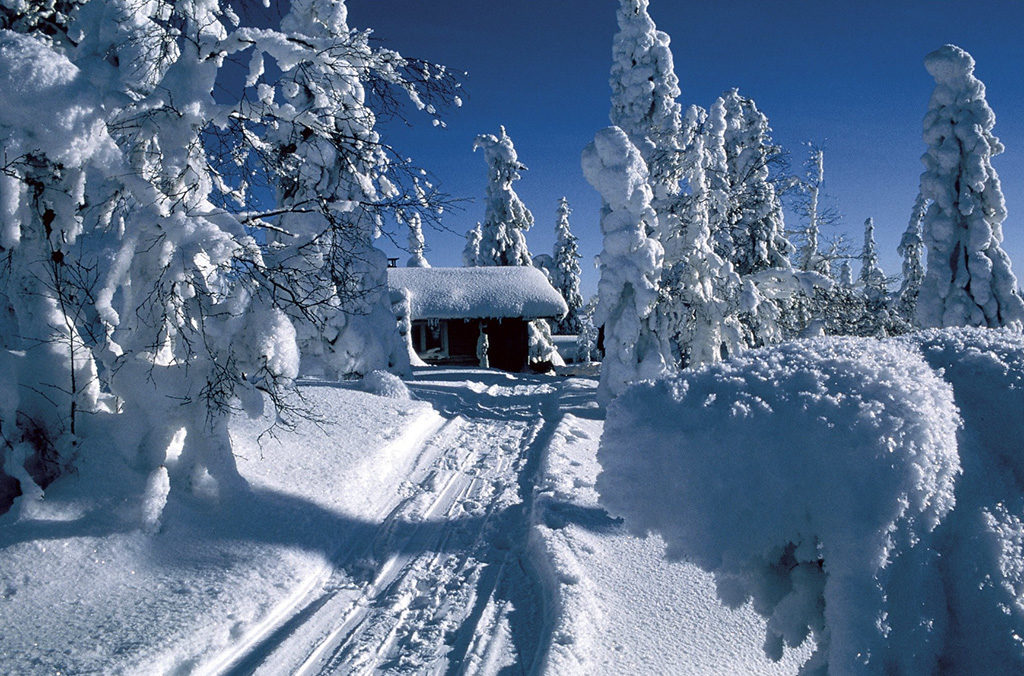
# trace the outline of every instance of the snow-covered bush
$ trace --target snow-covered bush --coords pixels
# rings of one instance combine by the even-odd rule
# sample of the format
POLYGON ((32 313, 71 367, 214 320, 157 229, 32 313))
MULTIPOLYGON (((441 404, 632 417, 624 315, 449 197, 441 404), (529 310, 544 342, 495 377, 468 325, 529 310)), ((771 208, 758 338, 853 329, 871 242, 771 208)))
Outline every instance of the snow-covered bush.
POLYGON ((530 321, 527 325, 528 333, 528 362, 536 368, 544 369, 554 366, 565 366, 564 361, 560 355, 554 343, 550 326, 547 320, 539 319, 530 321))
POLYGON ((375 370, 366 375, 361 381, 362 389, 369 393, 384 397, 399 399, 410 399, 411 397, 407 387, 400 377, 385 370, 375 370))
POLYGON ((951 389, 911 347, 867 339, 822 338, 744 353, 737 359, 655 383, 634 385, 610 405, 599 457, 604 469, 596 484, 605 505, 636 533, 659 532, 665 537, 670 558, 688 558, 715 575, 721 601, 733 607, 752 598, 756 610, 768 618, 765 651, 773 658, 812 635, 818 647, 805 670, 827 669, 832 673, 929 673, 936 669, 949 623, 934 530, 954 506, 954 485, 959 469, 956 434, 958 419, 951 389))
POLYGON ((599 456, 604 469, 597 486, 606 505, 636 531, 664 534, 670 557, 690 559, 715 575, 721 601, 733 606, 752 598, 755 609, 768 618, 765 651, 772 657, 812 636, 818 648, 804 668, 805 673, 1021 673, 1024 669, 1024 461, 1021 451, 1024 429, 1024 337, 1011 329, 951 329, 926 331, 895 339, 821 338, 750 352, 731 362, 628 390, 611 405, 599 456))

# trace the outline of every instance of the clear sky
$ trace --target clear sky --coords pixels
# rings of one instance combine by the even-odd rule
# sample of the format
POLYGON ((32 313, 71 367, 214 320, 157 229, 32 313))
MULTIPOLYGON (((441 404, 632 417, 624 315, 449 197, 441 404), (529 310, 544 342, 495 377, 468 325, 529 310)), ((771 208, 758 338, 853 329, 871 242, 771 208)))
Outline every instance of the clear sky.
MULTIPOLYGON (((1001 177, 1009 211, 1003 234, 1019 278, 1024 276, 1024 2, 1017 0, 903 0, 847 2, 790 0, 652 0, 650 12, 659 28, 670 34, 684 105, 708 106, 725 90, 736 86, 768 115, 776 141, 792 153, 791 164, 798 170, 805 156, 801 142, 812 140, 826 147, 826 192, 835 198, 848 234, 859 250, 865 217, 873 216, 884 270, 892 276, 901 268, 895 249, 909 217, 922 167, 921 123, 934 84, 922 65, 925 54, 943 44, 954 42, 972 54, 998 120, 994 131, 1008 149, 993 162, 1001 177)), ((482 197, 486 180, 483 156, 471 152, 474 136, 505 125, 528 169, 515 187, 537 220, 528 237, 532 254, 551 252, 557 199, 565 194, 573 208, 572 225, 582 244, 585 293, 596 291, 597 277, 592 258, 600 251, 599 198, 582 177, 579 155, 596 131, 608 125, 610 49, 616 28, 614 0, 349 0, 349 24, 372 29, 383 44, 410 56, 430 59, 464 72, 464 106, 447 114, 448 129, 433 129, 426 118, 410 114, 411 127, 388 125, 383 131, 394 146, 434 174, 442 189, 454 196, 474 200, 445 215, 445 226, 456 233, 427 230, 428 258, 434 265, 461 265, 462 234, 483 217, 482 197)))

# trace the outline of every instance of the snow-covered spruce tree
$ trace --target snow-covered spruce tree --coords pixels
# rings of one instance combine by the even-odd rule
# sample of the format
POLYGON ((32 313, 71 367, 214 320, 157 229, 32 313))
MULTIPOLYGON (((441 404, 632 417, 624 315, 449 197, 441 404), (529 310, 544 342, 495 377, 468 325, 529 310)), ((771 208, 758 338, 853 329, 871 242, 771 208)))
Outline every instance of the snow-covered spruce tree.
POLYGON ((480 246, 482 239, 482 235, 481 224, 478 222, 475 227, 467 231, 466 236, 466 243, 463 252, 463 265, 469 267, 476 266, 480 251, 480 246))
POLYGON ((1003 146, 992 132, 996 118, 985 100, 985 86, 974 75, 974 60, 967 52, 953 45, 946 45, 926 56, 925 66, 936 82, 924 123, 924 141, 929 147, 922 159, 926 169, 921 178, 921 196, 932 201, 925 214, 922 227, 927 253, 927 267, 917 303, 917 324, 923 327, 965 326, 1022 326, 1024 322, 1024 301, 1020 298, 1008 255, 1001 247, 1003 222, 1006 217, 1006 209, 999 178, 991 163, 992 157, 1002 152, 1003 146))
POLYGON ((887 284, 887 279, 878 262, 877 248, 875 244, 873 218, 868 218, 865 222, 864 244, 861 256, 860 286, 863 294, 864 312, 859 321, 856 335, 881 337, 905 333, 911 327, 892 309, 887 284))
MULTIPOLYGON (((677 158, 681 150, 682 108, 678 100, 681 93, 673 62, 669 36, 658 29, 648 12, 649 0, 620 0, 617 16, 619 30, 613 41, 613 59, 610 77, 612 92, 610 118, 611 124, 622 129, 640 152, 648 168, 654 208, 660 217, 680 191, 681 174, 677 158)), ((662 223, 659 228, 667 233, 670 229, 670 223, 662 223)))
MULTIPOLYGON (((650 232, 662 245, 664 255, 662 278, 659 282, 659 299, 654 311, 654 322, 662 326, 662 333, 671 334, 673 307, 677 290, 672 288, 683 229, 678 213, 678 205, 681 194, 683 139, 682 107, 678 101, 680 95, 679 82, 675 73, 669 35, 658 29, 648 12, 649 0, 620 0, 617 16, 619 30, 614 37, 610 81, 612 91, 610 115, 611 124, 622 129, 639 152, 647 167, 652 196, 651 205, 657 217, 649 225, 657 230, 650 232)), ((663 355, 666 363, 675 362, 677 356, 670 352, 663 355)))
POLYGON ((851 262, 848 259, 844 259, 840 265, 839 284, 844 287, 851 288, 854 286, 854 281, 851 262))
POLYGON ((661 244, 649 235, 656 215, 651 206, 651 194, 647 169, 639 152, 619 127, 609 127, 597 133, 593 142, 582 153, 582 165, 585 177, 602 196, 601 226, 605 244, 600 258, 599 302, 594 318, 595 325, 604 327, 604 357, 597 399, 606 405, 632 382, 660 377, 668 371, 664 355, 671 353, 667 339, 659 336, 653 313, 657 301, 663 256, 661 244))
POLYGON ((599 333, 593 319, 598 300, 597 296, 593 296, 584 305, 578 315, 580 322, 580 328, 577 334, 576 349, 576 361, 580 363, 589 364, 596 358, 600 359, 597 348, 599 333))
POLYGON ((414 212, 406 219, 409 232, 409 237, 408 241, 410 256, 407 265, 409 267, 431 267, 424 254, 424 250, 425 242, 422 227, 422 218, 418 212, 414 212))
POLYGON ((579 313, 583 303, 580 287, 581 266, 579 262, 581 258, 578 249, 578 238, 571 232, 569 218, 571 211, 567 199, 562 196, 557 210, 556 231, 553 260, 552 283, 565 300, 568 307, 568 314, 557 324, 556 332, 565 335, 577 335, 580 329, 579 313))
POLYGON ((704 143, 710 138, 703 129, 708 123, 706 111, 692 105, 687 114, 686 127, 692 133, 686 145, 684 172, 691 192, 682 203, 682 222, 686 225, 680 237, 672 242, 678 252, 677 264, 670 273, 667 286, 671 289, 671 317, 673 321, 673 338, 680 363, 685 367, 714 363, 729 355, 736 354, 746 346, 745 329, 740 320, 740 312, 755 312, 758 295, 750 281, 744 284, 728 262, 724 261, 714 252, 711 237, 713 214, 720 214, 711 207, 719 201, 709 184, 707 171, 721 155, 721 146, 709 148, 704 143))
POLYGON ((513 189, 512 183, 521 178, 520 171, 527 169, 519 160, 511 139, 502 125, 499 136, 488 134, 478 135, 474 143, 474 151, 482 148, 488 168, 488 181, 486 190, 485 217, 481 225, 481 238, 477 266, 533 265, 524 234, 534 223, 533 216, 513 189))
POLYGON ((877 249, 874 237, 874 227, 873 218, 869 217, 864 222, 864 238, 861 256, 861 267, 859 279, 869 303, 875 304, 884 301, 887 294, 885 274, 879 266, 877 249))
POLYGON ((902 237, 897 252, 903 258, 901 286, 895 300, 895 310, 906 322, 912 323, 915 319, 917 300, 924 277, 924 242, 922 234, 922 223, 928 204, 923 195, 919 192, 914 205, 908 226, 902 237))
POLYGON ((741 95, 736 88, 722 95, 715 105, 722 107, 725 121, 722 141, 726 154, 726 180, 729 194, 728 223, 716 240, 716 252, 731 262, 738 273, 745 275, 771 268, 787 269, 791 267, 789 258, 794 248, 786 238, 782 206, 770 173, 770 164, 781 152, 780 148, 772 143, 768 119, 756 106, 753 100, 741 95))
MULTIPOLYGON (((474 150, 483 149, 488 169, 488 184, 486 190, 485 218, 482 224, 477 266, 533 266, 533 260, 527 245, 525 233, 534 223, 533 215, 514 191, 512 182, 521 178, 519 171, 527 169, 519 160, 512 141, 502 125, 499 136, 488 134, 478 135, 474 143, 474 150)), ((528 322, 529 360, 531 364, 553 364, 561 362, 551 336, 551 330, 547 320, 539 319, 528 322)))

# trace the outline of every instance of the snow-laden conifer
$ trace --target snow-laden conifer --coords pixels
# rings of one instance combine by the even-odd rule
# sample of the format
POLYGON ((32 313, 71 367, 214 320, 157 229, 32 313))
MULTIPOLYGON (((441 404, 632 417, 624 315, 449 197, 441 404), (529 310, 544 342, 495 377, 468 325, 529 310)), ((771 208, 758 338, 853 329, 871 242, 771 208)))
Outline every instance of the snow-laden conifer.
POLYGON ((571 210, 566 198, 562 197, 557 208, 556 235, 553 260, 552 283, 565 300, 569 309, 565 318, 559 322, 556 330, 559 334, 576 335, 580 329, 579 313, 583 303, 580 287, 581 268, 579 263, 581 256, 578 250, 578 239, 571 231, 569 220, 571 210))
POLYGON ((657 300, 663 257, 661 243, 648 235, 657 216, 652 208, 648 172, 640 153, 621 129, 611 126, 597 133, 593 142, 582 153, 582 165, 585 177, 602 196, 601 226, 604 245, 600 260, 599 300, 594 319, 595 325, 604 327, 604 357, 598 394, 599 400, 606 404, 634 381, 659 377, 666 372, 665 355, 670 353, 665 338, 659 336, 653 313, 657 300))
POLYGON ((407 224, 409 231, 409 236, 408 241, 410 256, 407 265, 409 267, 431 267, 424 254, 424 248, 425 242, 422 227, 422 219, 419 213, 414 212, 407 218, 407 224))
POLYGON ((693 131, 688 143, 684 171, 691 192, 684 204, 682 219, 686 226, 673 246, 676 250, 678 264, 673 270, 669 283, 671 314, 674 321, 676 347, 683 366, 697 366, 717 362, 726 356, 737 353, 745 346, 744 329, 739 318, 740 312, 753 312, 756 308, 756 291, 749 283, 745 294, 739 275, 714 252, 711 236, 713 205, 717 201, 708 180, 708 168, 714 166, 720 155, 721 146, 708 148, 705 142, 715 137, 705 133, 704 129, 709 123, 706 111, 692 105, 687 114, 686 128, 693 131), (752 301, 746 306, 742 305, 743 300, 752 301))
POLYGON ((746 275, 770 268, 790 268, 789 257, 794 248, 785 237, 782 206, 774 184, 770 179, 770 162, 781 150, 772 143, 767 117, 757 108, 754 102, 733 89, 723 95, 715 105, 721 106, 725 121, 721 141, 726 151, 726 179, 729 193, 728 226, 716 240, 716 251, 731 262, 739 274, 746 275))
POLYGON ((480 253, 480 247, 482 239, 482 230, 481 223, 478 222, 475 227, 468 230, 465 236, 466 242, 463 252, 463 265, 469 267, 476 266, 480 253))
POLYGON ((874 237, 874 226, 873 219, 869 217, 864 224, 864 239, 861 257, 861 267, 859 280, 864 289, 865 294, 869 302, 876 303, 884 299, 887 293, 885 275, 879 264, 876 244, 874 237))
POLYGON ((846 288, 852 288, 854 284, 853 272, 852 271, 852 266, 849 259, 844 259, 840 267, 839 284, 846 288))
POLYGON ((611 124, 621 128, 637 148, 648 167, 656 211, 668 197, 679 193, 680 174, 677 162, 682 128, 682 108, 677 100, 680 95, 679 81, 675 73, 669 35, 658 29, 648 12, 649 0, 620 0, 617 16, 619 30, 613 41, 613 59, 610 77, 612 92, 610 118, 611 124))
POLYGON ((481 225, 481 239, 476 264, 482 266, 531 265, 532 261, 524 233, 534 224, 534 218, 512 187, 513 182, 520 179, 520 171, 527 169, 519 160, 512 141, 502 125, 499 136, 484 133, 476 137, 473 150, 482 149, 488 169, 484 220, 481 225))
MULTIPOLYGON (((534 223, 533 215, 513 189, 512 182, 521 178, 520 172, 527 167, 520 162, 512 141, 502 125, 499 136, 484 133, 476 137, 473 150, 482 149, 488 168, 484 222, 480 225, 481 235, 476 265, 485 266, 534 265, 526 240, 525 233, 534 223)), ((550 327, 545 319, 530 321, 528 328, 529 360, 531 364, 559 364, 560 360, 552 339, 550 327)))
POLYGON ((920 288, 924 278, 924 242, 922 232, 922 223, 928 204, 923 195, 919 192, 914 205, 908 226, 903 235, 897 250, 902 259, 902 282, 896 298, 896 310, 905 321, 913 322, 920 288))
POLYGON ((936 82, 924 123, 924 140, 928 148, 922 159, 926 169, 921 178, 921 196, 932 201, 925 214, 922 229, 927 252, 927 267, 917 303, 917 322, 921 327, 976 326, 1021 326, 1024 321, 1024 301, 1020 298, 1008 255, 1002 248, 1002 224, 1006 217, 1006 208, 998 176, 990 160, 1004 149, 992 132, 996 118, 985 98, 985 85, 974 76, 974 58, 957 46, 947 45, 926 56, 925 66, 936 82))

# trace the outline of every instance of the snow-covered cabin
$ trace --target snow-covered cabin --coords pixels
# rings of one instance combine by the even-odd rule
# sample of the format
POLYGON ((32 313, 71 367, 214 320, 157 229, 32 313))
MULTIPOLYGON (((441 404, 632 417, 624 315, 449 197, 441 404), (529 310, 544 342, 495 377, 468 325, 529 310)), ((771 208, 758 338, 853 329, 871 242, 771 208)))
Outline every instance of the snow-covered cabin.
POLYGON ((456 268, 388 268, 388 283, 392 292, 408 291, 411 346, 424 362, 434 363, 474 365, 479 363, 477 348, 481 327, 488 337, 490 366, 511 371, 524 370, 528 359, 528 321, 538 319, 559 319, 567 313, 567 304, 539 269, 524 266, 456 268))

